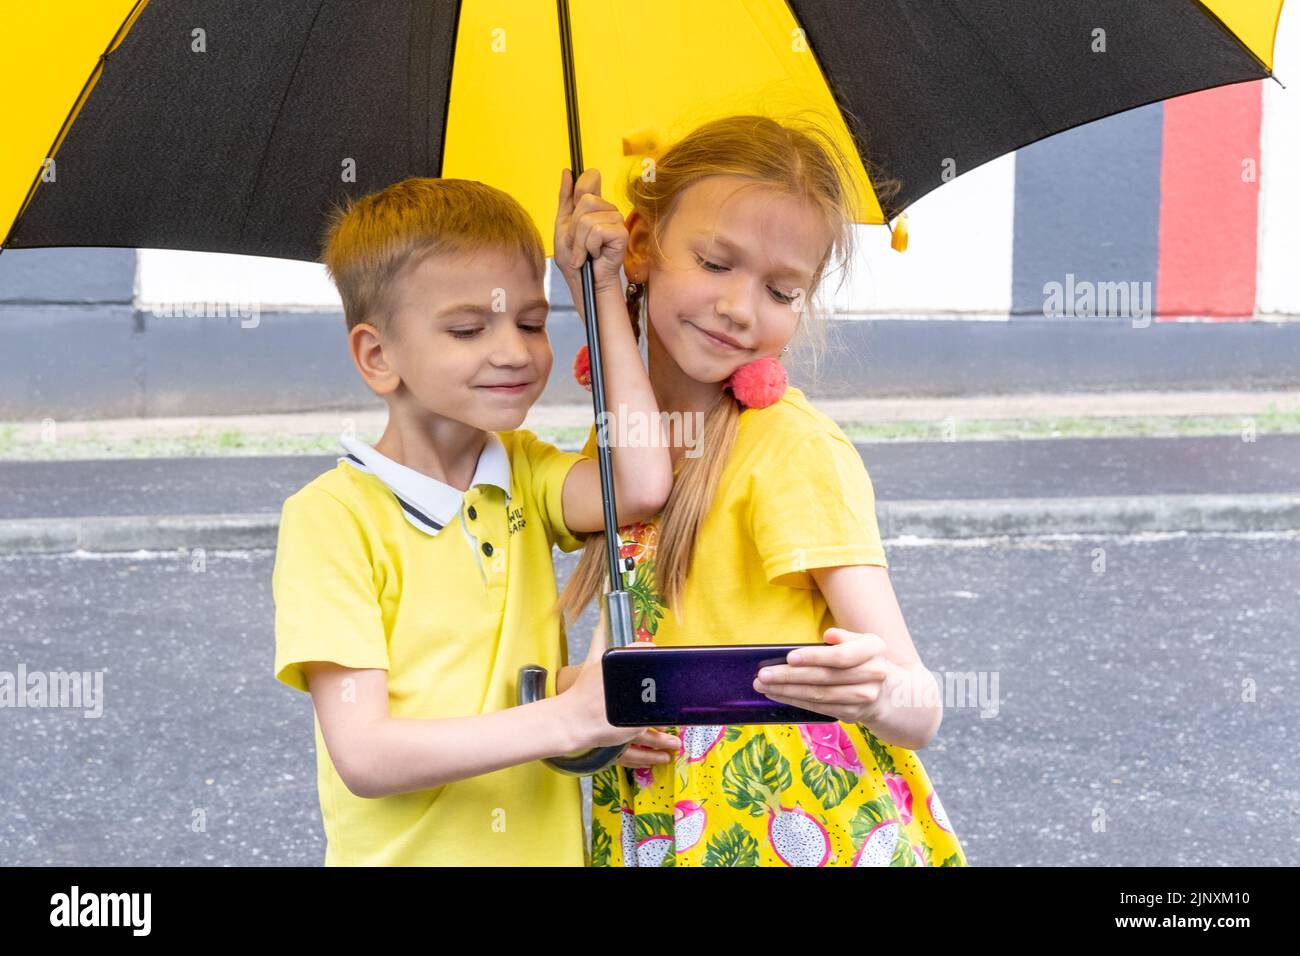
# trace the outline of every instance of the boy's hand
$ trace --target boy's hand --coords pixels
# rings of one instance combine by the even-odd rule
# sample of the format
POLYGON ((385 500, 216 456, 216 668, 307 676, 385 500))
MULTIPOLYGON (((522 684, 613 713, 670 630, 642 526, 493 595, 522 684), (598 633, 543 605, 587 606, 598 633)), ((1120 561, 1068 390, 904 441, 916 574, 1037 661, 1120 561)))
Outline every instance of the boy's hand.
POLYGON ((620 268, 623 264, 629 236, 624 217, 614 205, 602 199, 600 195, 601 183, 599 169, 592 168, 585 171, 574 185, 571 170, 563 170, 554 238, 555 260, 571 290, 581 290, 580 270, 589 254, 593 259, 593 275, 597 292, 621 286, 620 268))
MULTIPOLYGON (((615 763, 619 766, 633 768, 647 768, 670 762, 683 745, 680 737, 665 732, 657 728, 645 728, 638 736, 632 739, 629 746, 615 763)), ((638 641, 628 646, 637 647, 654 647, 653 641, 638 641)))
POLYGON ((903 676, 903 669, 885 656, 886 643, 879 635, 831 627, 824 634, 825 646, 801 648, 790 653, 786 664, 763 667, 752 685, 771 699, 837 718, 850 723, 873 723, 888 703, 888 694, 894 683, 903 676))
MULTIPOLYGON (((607 647, 605 620, 603 615, 593 634, 587 657, 573 685, 558 697, 569 702, 572 719, 581 737, 576 750, 622 744, 643 734, 645 728, 633 727, 615 727, 606 720, 605 697, 601 659, 607 647)), ((653 646, 648 642, 634 642, 631 646, 653 646)))

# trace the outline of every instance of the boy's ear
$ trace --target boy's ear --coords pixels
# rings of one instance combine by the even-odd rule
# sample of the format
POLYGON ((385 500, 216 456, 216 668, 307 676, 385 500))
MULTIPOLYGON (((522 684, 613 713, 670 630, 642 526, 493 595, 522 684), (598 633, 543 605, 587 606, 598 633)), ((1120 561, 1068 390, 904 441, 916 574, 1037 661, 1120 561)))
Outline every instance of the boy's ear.
MULTIPOLYGON (((357 324, 349 333, 348 341, 350 353, 356 367, 366 383, 373 391, 382 396, 394 392, 400 383, 400 376, 385 348, 385 343, 378 331, 373 325, 363 322, 357 324)), ((393 347, 389 342, 388 349, 393 347)))
POLYGON ((634 208, 626 217, 625 225, 629 233, 629 240, 625 254, 624 271, 631 281, 644 281, 649 259, 651 234, 647 223, 634 208), (632 277, 640 275, 639 280, 632 277))

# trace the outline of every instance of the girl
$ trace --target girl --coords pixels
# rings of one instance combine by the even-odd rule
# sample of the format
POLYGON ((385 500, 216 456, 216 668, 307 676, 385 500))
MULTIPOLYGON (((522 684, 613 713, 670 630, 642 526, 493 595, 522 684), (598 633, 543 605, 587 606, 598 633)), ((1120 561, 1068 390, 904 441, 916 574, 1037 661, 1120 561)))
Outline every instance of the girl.
MULTIPOLYGON (((656 159, 653 176, 629 182, 628 311, 645 325, 651 382, 662 412, 704 417, 701 447, 672 446, 675 483, 664 511, 651 521, 620 529, 624 555, 635 562, 631 585, 637 638, 661 645, 811 643, 823 645, 791 654, 786 664, 766 669, 754 686, 771 698, 838 718, 836 724, 696 726, 644 731, 615 765, 593 777, 592 865, 766 866, 967 865, 963 850, 915 752, 933 739, 943 716, 936 685, 913 646, 890 583, 874 510, 873 488, 861 459, 834 421, 812 406, 776 364, 797 331, 819 336, 817 321, 803 318, 835 252, 847 263, 856 219, 845 158, 814 124, 805 129, 759 116, 733 116, 702 125, 656 159)), ((570 622, 606 586, 603 535, 593 535, 559 601, 570 622)), ((573 289, 578 288, 572 259, 559 263, 573 289)))

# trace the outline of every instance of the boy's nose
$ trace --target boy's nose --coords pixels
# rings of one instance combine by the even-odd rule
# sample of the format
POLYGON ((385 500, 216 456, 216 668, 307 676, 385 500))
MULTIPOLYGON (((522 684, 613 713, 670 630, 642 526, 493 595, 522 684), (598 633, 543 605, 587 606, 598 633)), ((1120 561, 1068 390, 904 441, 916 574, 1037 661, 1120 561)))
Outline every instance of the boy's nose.
POLYGON ((494 364, 512 366, 527 365, 530 359, 530 353, 523 332, 510 324, 498 334, 493 336, 491 359, 494 364))

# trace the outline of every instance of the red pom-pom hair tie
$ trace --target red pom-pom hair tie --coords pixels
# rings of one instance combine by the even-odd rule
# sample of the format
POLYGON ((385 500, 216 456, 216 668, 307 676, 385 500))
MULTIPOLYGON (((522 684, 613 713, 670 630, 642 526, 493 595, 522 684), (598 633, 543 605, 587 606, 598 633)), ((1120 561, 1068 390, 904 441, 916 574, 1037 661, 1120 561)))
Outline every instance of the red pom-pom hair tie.
POLYGON ((779 401, 785 393, 789 383, 786 371, 778 359, 774 357, 765 357, 749 363, 737 369, 727 381, 725 387, 730 388, 737 401, 747 408, 765 408, 779 401))
POLYGON ((573 367, 573 372, 576 382, 590 392, 592 389, 588 346, 584 344, 577 353, 573 367))

